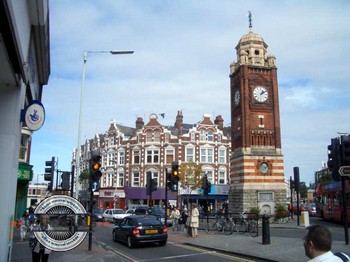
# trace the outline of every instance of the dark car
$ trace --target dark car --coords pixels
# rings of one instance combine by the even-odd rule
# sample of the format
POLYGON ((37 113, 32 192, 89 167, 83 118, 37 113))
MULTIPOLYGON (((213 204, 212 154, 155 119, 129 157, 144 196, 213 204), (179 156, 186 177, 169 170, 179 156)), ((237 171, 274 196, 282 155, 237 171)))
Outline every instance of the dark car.
POLYGON ((147 215, 133 215, 124 218, 119 224, 115 226, 112 233, 113 241, 118 241, 126 243, 130 249, 136 245, 147 243, 158 243, 162 246, 166 245, 167 239, 168 238, 167 227, 159 220, 155 216, 147 215))
POLYGON ((103 216, 104 210, 100 209, 93 209, 93 220, 97 222, 104 222, 105 220, 103 216))
MULTIPOLYGON (((157 206, 153 207, 144 206, 140 206, 135 209, 135 215, 152 215, 157 217, 161 222, 165 224, 165 209, 157 206)), ((171 226, 172 224, 172 218, 171 220, 168 216, 167 219, 167 226, 171 226)))

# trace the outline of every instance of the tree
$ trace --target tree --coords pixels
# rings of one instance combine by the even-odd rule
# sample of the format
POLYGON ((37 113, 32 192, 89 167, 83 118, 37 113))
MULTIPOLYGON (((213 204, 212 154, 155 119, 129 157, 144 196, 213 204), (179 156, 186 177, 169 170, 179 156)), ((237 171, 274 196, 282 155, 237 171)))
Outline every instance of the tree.
POLYGON ((300 197, 303 198, 307 198, 307 190, 308 190, 306 185, 305 182, 301 182, 300 185, 300 197))
POLYGON ((81 182, 82 188, 83 189, 87 189, 89 186, 89 175, 90 177, 89 171, 90 170, 86 169, 84 170, 80 173, 79 180, 80 184, 81 182))
POLYGON ((189 199, 192 192, 197 189, 201 188, 202 184, 202 166, 199 164, 198 166, 195 162, 191 161, 187 164, 182 164, 180 167, 180 172, 179 176, 180 180, 180 185, 179 185, 188 195, 187 203, 189 203, 189 199))

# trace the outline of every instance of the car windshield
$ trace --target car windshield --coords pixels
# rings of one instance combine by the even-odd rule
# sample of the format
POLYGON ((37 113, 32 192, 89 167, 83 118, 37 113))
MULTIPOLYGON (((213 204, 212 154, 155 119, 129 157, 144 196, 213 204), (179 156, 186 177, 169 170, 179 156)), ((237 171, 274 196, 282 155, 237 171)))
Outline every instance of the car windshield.
POLYGON ((122 210, 113 210, 113 214, 123 214, 126 213, 122 210))
POLYGON ((151 214, 163 215, 164 217, 165 213, 165 210, 161 208, 152 208, 151 210, 151 214))
POLYGON ((147 217, 143 217, 137 218, 137 223, 140 225, 162 225, 162 223, 154 217, 149 216, 147 217))

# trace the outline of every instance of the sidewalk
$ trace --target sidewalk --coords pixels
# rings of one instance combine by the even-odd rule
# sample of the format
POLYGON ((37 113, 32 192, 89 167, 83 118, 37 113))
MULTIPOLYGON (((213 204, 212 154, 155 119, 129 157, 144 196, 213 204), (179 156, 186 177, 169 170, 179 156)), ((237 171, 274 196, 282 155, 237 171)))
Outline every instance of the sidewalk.
MULTIPOLYGON (((108 250, 97 244, 93 241, 91 251, 88 251, 88 235, 81 244, 75 248, 69 251, 63 252, 52 252, 49 257, 49 262, 106 262, 119 261, 124 262, 129 261, 120 256, 113 252, 108 250)), ((14 234, 12 250, 12 257, 11 262, 31 262, 32 260, 31 252, 29 248, 28 240, 20 241, 19 233, 19 229, 14 229, 14 234)))
MULTIPOLYGON (((284 224, 270 224, 270 229, 279 228, 284 234, 280 237, 276 237, 270 236, 270 244, 263 245, 262 242, 261 226, 259 225, 259 237, 251 237, 248 233, 244 234, 233 233, 232 235, 222 235, 224 234, 209 235, 203 230, 199 231, 199 236, 196 238, 188 238, 184 232, 174 232, 169 229, 169 241, 197 246, 215 250, 220 250, 241 255, 247 255, 253 258, 266 259, 266 261, 291 262, 300 262, 310 260, 305 256, 302 238, 305 234, 306 230, 304 226, 298 226, 296 219, 284 224)), ((349 246, 343 241, 334 241, 333 239, 332 251, 337 252, 341 251, 349 254, 349 246)))
MULTIPOLYGON (((279 228, 282 236, 276 237, 270 235, 270 244, 262 245, 261 225, 258 237, 252 237, 248 234, 242 234, 234 233, 231 235, 225 235, 221 234, 209 235, 203 230, 199 230, 199 235, 197 238, 187 237, 185 232, 181 231, 177 231, 173 232, 169 227, 169 234, 168 243, 179 243, 202 247, 209 249, 226 251, 235 254, 246 255, 252 258, 264 259, 267 261, 292 262, 299 262, 308 260, 304 253, 303 243, 301 239, 305 234, 305 226, 298 226, 296 220, 283 224, 270 224, 270 229, 279 228)), ((89 262, 106 261, 128 261, 117 254, 97 244, 93 240, 92 251, 88 251, 88 236, 81 245, 72 250, 65 252, 53 252, 50 256, 49 261, 56 262, 76 262, 85 261, 89 262)), ((19 230, 15 228, 12 252, 12 262, 31 262, 31 257, 28 241, 19 242, 19 230)), ((335 252, 341 251, 350 253, 348 244, 346 246, 344 241, 333 241, 332 251, 335 252)))

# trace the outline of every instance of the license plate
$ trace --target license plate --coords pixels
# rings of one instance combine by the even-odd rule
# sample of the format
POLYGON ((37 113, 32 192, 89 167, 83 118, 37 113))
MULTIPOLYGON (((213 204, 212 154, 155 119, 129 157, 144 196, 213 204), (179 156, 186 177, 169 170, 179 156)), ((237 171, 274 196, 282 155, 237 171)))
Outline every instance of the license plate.
POLYGON ((154 234, 158 233, 158 230, 156 229, 148 229, 150 230, 146 230, 146 234, 154 234))

